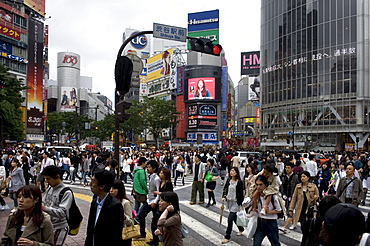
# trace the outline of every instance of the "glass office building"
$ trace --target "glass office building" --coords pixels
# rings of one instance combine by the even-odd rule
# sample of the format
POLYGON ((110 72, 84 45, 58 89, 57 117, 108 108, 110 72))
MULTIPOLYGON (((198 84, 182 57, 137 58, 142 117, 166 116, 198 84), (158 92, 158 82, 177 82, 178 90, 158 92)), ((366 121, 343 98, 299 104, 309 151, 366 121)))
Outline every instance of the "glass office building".
POLYGON ((363 148, 368 150, 370 97, 370 3, 366 0, 262 0, 261 47, 261 113, 262 117, 260 129, 262 144, 266 148, 289 146, 294 145, 298 149, 338 150, 363 148))

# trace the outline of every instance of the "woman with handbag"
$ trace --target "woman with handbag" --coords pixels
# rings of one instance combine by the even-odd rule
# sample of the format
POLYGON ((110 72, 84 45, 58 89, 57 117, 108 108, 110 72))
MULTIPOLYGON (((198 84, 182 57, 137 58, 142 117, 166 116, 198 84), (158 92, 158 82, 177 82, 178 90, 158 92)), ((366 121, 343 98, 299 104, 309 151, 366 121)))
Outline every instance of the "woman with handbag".
POLYGON ((24 181, 23 170, 19 167, 21 166, 19 160, 15 158, 15 159, 12 160, 11 165, 10 171, 8 179, 9 181, 9 185, 8 183, 10 197, 14 202, 14 207, 11 211, 11 212, 15 212, 16 211, 18 206, 17 197, 17 192, 24 184, 25 186, 25 179, 24 181))
POLYGON ((319 192, 317 186, 309 181, 311 177, 310 173, 307 171, 303 171, 300 176, 301 183, 297 184, 293 194, 291 203, 290 204, 288 216, 291 216, 293 219, 293 226, 289 227, 289 229, 294 230, 298 222, 302 223, 304 223, 306 218, 306 214, 309 210, 309 208, 313 206, 316 202, 319 197, 319 192), (294 210, 294 215, 293 213, 294 210))
POLYGON ((174 180, 174 185, 176 188, 176 182, 179 177, 183 178, 182 179, 182 183, 183 185, 185 184, 184 181, 185 164, 185 160, 182 155, 179 155, 179 157, 177 161, 176 170, 176 176, 174 180))
MULTIPOLYGON (((136 236, 140 236, 140 226, 134 227, 132 229, 133 223, 132 219, 133 202, 128 198, 126 193, 124 184, 121 180, 117 179, 115 179, 114 183, 110 191, 110 193, 120 201, 121 201, 124 211, 124 219, 123 240, 124 244, 122 245, 131 245, 132 241, 132 238, 125 239, 124 237, 125 233, 125 230, 134 230, 134 228, 137 228, 136 232, 136 236)), ((130 232, 131 236, 132 236, 134 232, 130 232)))
MULTIPOLYGON (((228 224, 225 237, 221 243, 224 244, 228 243, 230 241, 233 224, 234 222, 236 225, 237 213, 242 209, 242 205, 244 198, 244 186, 242 181, 240 178, 239 169, 236 167, 230 167, 229 178, 226 182, 224 189, 223 188, 222 202, 226 201, 228 209, 229 209, 228 224)), ((239 231, 236 236, 241 236, 245 228, 238 226, 239 231)))
POLYGON ((162 192, 159 203, 159 209, 162 213, 157 223, 158 227, 154 234, 158 236, 163 235, 163 246, 183 246, 182 235, 182 227, 180 214, 179 199, 176 193, 172 192, 162 192))
POLYGON ((206 205, 207 209, 211 204, 212 206, 216 204, 216 198, 215 200, 214 190, 216 187, 216 179, 212 178, 214 177, 218 177, 219 175, 218 169, 217 168, 214 164, 214 160, 215 159, 211 158, 207 160, 206 173, 210 172, 209 173, 213 176, 212 177, 210 181, 207 180, 206 187, 208 190, 208 199, 209 197, 208 204, 206 205), (212 205, 211 203, 211 198, 213 201, 212 205))

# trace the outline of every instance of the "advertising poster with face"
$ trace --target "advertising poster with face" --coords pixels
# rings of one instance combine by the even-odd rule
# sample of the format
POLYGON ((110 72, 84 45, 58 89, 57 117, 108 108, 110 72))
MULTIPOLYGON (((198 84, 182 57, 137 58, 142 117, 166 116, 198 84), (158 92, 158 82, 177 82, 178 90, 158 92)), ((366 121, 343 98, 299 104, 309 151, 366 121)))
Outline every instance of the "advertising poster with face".
POLYGON ((72 87, 61 87, 61 101, 60 99, 61 105, 61 110, 64 111, 74 111, 76 106, 77 106, 78 102, 77 92, 76 88, 72 87))
POLYGON ((192 78, 188 79, 188 100, 211 100, 215 99, 215 82, 216 82, 215 78, 211 77, 200 77, 196 78, 192 78))

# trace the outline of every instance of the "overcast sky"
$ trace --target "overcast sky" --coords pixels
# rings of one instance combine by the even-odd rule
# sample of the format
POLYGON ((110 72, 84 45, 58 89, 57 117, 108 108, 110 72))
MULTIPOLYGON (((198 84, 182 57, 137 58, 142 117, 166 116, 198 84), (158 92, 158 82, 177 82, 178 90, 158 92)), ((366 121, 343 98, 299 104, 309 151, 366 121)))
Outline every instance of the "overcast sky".
POLYGON ((49 25, 49 51, 50 79, 57 80, 57 52, 68 51, 78 53, 81 57, 81 75, 93 77, 93 92, 99 92, 113 100, 115 84, 114 77, 114 67, 117 54, 122 42, 122 35, 126 27, 143 31, 153 30, 153 22, 187 28, 187 14, 197 12, 219 9, 220 17, 220 43, 224 48, 229 68, 229 73, 235 86, 240 78, 240 52, 259 50, 260 42, 260 0, 230 1, 224 1, 174 0, 170 1, 164 0, 144 0, 139 1, 135 0, 46 0, 46 17, 52 16, 44 23, 49 25))

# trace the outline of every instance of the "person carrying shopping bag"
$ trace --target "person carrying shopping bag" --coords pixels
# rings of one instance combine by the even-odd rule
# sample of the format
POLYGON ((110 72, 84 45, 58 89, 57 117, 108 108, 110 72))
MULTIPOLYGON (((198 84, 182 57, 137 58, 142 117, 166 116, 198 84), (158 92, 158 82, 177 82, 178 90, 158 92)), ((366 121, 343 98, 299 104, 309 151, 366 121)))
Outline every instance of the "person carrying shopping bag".
MULTIPOLYGON (((231 167, 229 174, 229 179, 227 180, 223 190, 222 201, 225 202, 226 200, 227 208, 229 209, 228 224, 224 240, 220 243, 225 244, 230 241, 233 224, 234 222, 236 225, 237 213, 242 209, 242 205, 244 198, 244 187, 243 182, 240 177, 239 170, 237 167, 231 167)), ((241 236, 245 228, 238 226, 238 231, 237 236, 241 236)))

